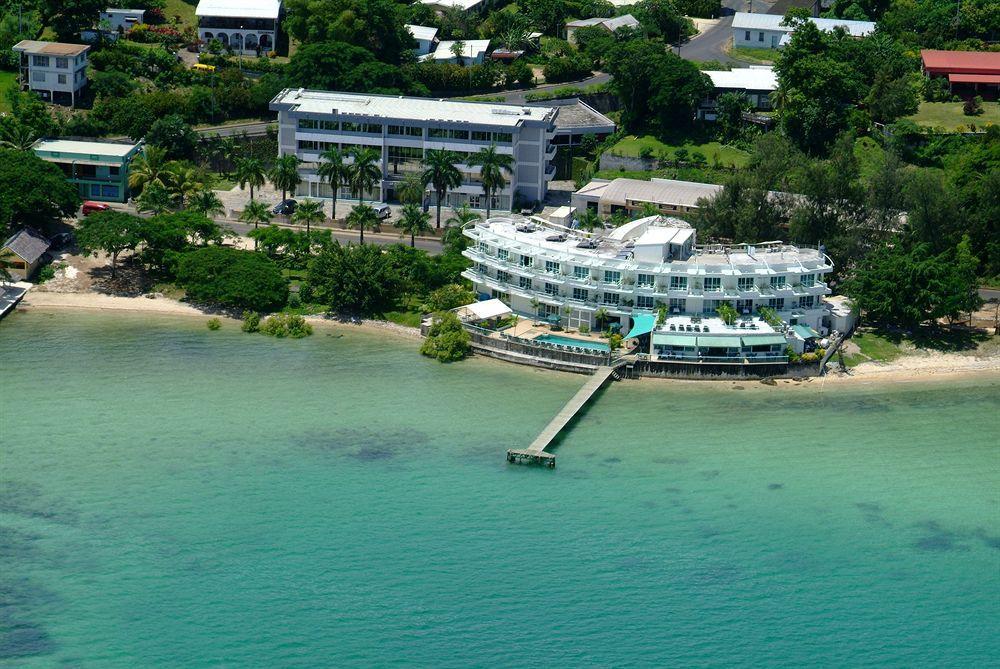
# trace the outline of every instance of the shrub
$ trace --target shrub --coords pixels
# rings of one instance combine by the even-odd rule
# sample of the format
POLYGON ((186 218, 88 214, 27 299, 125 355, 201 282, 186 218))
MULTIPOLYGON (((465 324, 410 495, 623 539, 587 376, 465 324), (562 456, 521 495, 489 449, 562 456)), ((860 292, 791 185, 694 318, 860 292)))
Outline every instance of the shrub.
POLYGON ((547 83, 555 83, 583 79, 591 74, 590 64, 586 58, 581 56, 564 56, 549 60, 547 64, 544 66, 543 73, 547 83))
POLYGON ((295 292, 291 292, 288 298, 287 305, 292 308, 297 308, 301 307, 303 302, 301 297, 299 293, 295 292))
POLYGON ((302 338, 313 334, 313 327, 302 316, 291 314, 276 314, 266 319, 260 328, 260 332, 263 334, 280 338, 288 337, 293 338, 302 338))
POLYGON ((586 323, 581 323, 579 327, 579 332, 582 334, 589 334, 590 332, 590 326, 586 323))
POLYGON ((623 337, 620 333, 613 333, 608 336, 608 344, 611 350, 614 351, 622 347, 623 337))
POLYGON ((966 101, 963 105, 963 113, 967 116, 974 116, 983 114, 984 110, 982 104, 983 100, 981 96, 976 96, 966 101))
POLYGON ((314 290, 310 284, 306 282, 301 284, 298 292, 298 296, 302 302, 307 303, 311 303, 314 298, 314 290))
POLYGON ((427 311, 432 312, 447 311, 474 302, 476 298, 473 292, 458 284, 450 284, 433 291, 428 297, 425 307, 427 311))
POLYGON ((207 326, 209 330, 214 331, 219 330, 222 324, 220 318, 212 318, 207 322, 207 326))
POLYGON ((820 359, 815 352, 809 352, 801 355, 800 359, 802 363, 815 363, 820 359))
POLYGON ((258 332, 260 328, 260 323, 261 319, 260 314, 254 311, 247 310, 243 312, 242 319, 243 317, 243 321, 241 328, 244 332, 251 333, 258 332))
POLYGON ((456 315, 449 311, 435 313, 427 337, 421 347, 420 354, 435 358, 441 362, 450 362, 462 359, 468 355, 470 350, 470 335, 464 328, 456 315))
POLYGON ((277 266, 263 254, 212 245, 180 255, 177 271, 177 282, 187 290, 187 294, 191 299, 233 308, 269 311, 282 308, 287 298, 288 292, 287 283, 277 266))

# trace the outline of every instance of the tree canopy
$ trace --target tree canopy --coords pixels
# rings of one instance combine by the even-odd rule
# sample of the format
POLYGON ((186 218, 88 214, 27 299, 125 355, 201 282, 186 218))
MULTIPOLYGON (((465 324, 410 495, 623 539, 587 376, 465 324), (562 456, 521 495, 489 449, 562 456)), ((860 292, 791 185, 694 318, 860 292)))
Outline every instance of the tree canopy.
POLYGON ((278 266, 263 254, 226 247, 213 245, 192 250, 180 256, 177 269, 177 282, 186 289, 188 298, 234 309, 247 309, 264 312, 280 309, 285 304, 288 294, 288 285, 278 266))
POLYGON ((331 245, 320 251, 310 262, 308 271, 309 283, 317 292, 318 297, 329 305, 331 312, 349 312, 365 315, 380 314, 392 307, 397 297, 399 278, 385 255, 377 246, 365 244, 343 246, 335 240, 331 245))
POLYGON ((56 165, 40 159, 31 152, 6 149, 0 149, 0 234, 15 226, 31 225, 44 228, 48 224, 63 217, 72 216, 80 205, 81 200, 75 186, 67 182, 65 175, 56 165))

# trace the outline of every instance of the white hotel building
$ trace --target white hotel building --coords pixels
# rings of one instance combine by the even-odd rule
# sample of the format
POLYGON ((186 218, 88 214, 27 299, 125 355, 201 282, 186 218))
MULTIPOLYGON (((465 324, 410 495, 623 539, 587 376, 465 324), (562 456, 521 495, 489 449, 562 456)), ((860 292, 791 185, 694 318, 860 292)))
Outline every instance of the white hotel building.
POLYGON ((774 241, 751 245, 696 245, 696 231, 680 219, 655 216, 633 221, 615 229, 592 234, 570 230, 533 217, 529 219, 496 217, 463 230, 473 242, 464 253, 474 264, 462 274, 473 283, 477 292, 503 301, 522 314, 558 315, 566 327, 596 326, 595 313, 602 308, 628 332, 636 315, 655 313, 662 303, 676 318, 713 316, 724 301, 744 315, 755 314, 759 307, 772 307, 787 324, 809 327, 825 335, 833 326, 823 297, 831 292, 824 279, 833 268, 831 259, 820 249, 798 247, 774 241))
MULTIPOLYGON (((278 112, 279 130, 279 155, 295 154, 303 161, 299 170, 303 180, 296 194, 327 199, 332 196, 331 186, 316 175, 320 153, 335 146, 345 153, 354 146, 372 147, 381 154, 382 181, 364 199, 372 201, 396 201, 395 188, 407 174, 424 170, 422 159, 428 149, 447 149, 464 158, 494 143, 499 152, 514 156, 514 166, 503 189, 493 196, 492 210, 510 210, 517 203, 543 201, 555 172, 552 162, 556 152, 554 143, 556 110, 548 107, 522 106, 395 96, 285 89, 272 100, 270 108, 278 112)), ((464 164, 457 165, 463 174, 463 185, 448 192, 444 205, 455 206, 467 203, 473 208, 486 208, 478 168, 464 164)), ((344 185, 337 197, 352 198, 349 189, 344 185)), ((428 193, 428 203, 434 204, 434 193, 428 193)))

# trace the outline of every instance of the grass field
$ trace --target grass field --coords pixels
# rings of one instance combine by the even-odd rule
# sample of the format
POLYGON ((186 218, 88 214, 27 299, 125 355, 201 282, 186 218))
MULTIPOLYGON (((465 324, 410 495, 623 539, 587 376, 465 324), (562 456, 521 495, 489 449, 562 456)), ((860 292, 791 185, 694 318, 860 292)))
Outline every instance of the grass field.
POLYGON ((195 10, 197 5, 197 0, 166 0, 163 12, 166 19, 169 20, 175 16, 180 16, 181 20, 185 25, 196 26, 195 10))
POLYGON ((764 49, 741 47, 732 47, 729 53, 731 57, 742 62, 751 64, 772 65, 778 51, 771 49, 764 49))
POLYGON ((0 112, 5 112, 11 110, 7 98, 7 90, 16 89, 16 73, 10 72, 0 71, 0 112))
POLYGON ((994 102, 983 102, 984 113, 977 116, 966 116, 963 112, 963 102, 922 102, 917 113, 906 118, 921 126, 943 128, 948 131, 953 131, 962 126, 962 130, 967 130, 970 123, 974 124, 978 127, 982 127, 988 124, 1000 125, 1000 103, 994 102))
POLYGON ((682 148, 686 149, 689 155, 696 151, 701 152, 712 166, 716 161, 725 166, 742 167, 746 165, 749 154, 737 148, 721 144, 715 141, 700 143, 686 141, 675 143, 666 143, 657 138, 650 135, 643 136, 626 136, 612 148, 610 152, 625 156, 638 157, 645 147, 650 149, 653 156, 659 158, 662 154, 672 159, 677 149, 682 148))

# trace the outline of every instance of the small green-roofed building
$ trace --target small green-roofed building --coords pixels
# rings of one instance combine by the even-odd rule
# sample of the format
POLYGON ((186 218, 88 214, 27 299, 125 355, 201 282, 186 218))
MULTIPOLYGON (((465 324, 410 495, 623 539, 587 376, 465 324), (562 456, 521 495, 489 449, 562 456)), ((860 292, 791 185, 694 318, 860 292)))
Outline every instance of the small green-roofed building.
POLYGON ((68 138, 39 139, 32 147, 32 151, 41 159, 57 165, 69 181, 77 186, 81 198, 87 200, 125 203, 129 196, 128 179, 131 162, 141 149, 142 144, 99 140, 88 140, 68 138))
POLYGON ((784 336, 776 334, 766 334, 768 335, 746 336, 741 336, 743 347, 772 346, 785 346, 787 342, 784 336))

